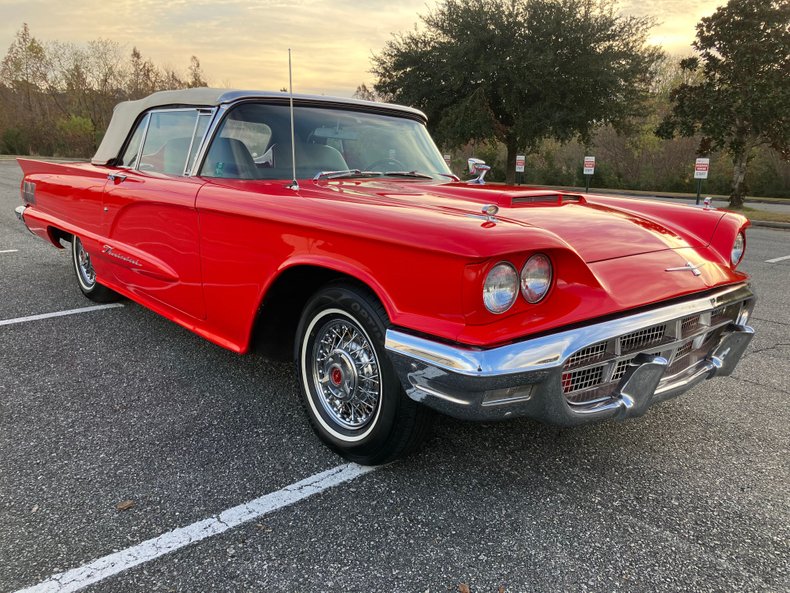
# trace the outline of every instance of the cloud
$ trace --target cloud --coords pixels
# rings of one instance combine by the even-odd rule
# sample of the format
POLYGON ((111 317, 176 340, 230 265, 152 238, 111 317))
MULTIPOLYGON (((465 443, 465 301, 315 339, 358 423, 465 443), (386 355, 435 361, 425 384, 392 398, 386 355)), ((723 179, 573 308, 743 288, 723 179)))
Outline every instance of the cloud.
MULTIPOLYGON (((437 5, 435 1, 417 0, 237 0, 112 0, 86 0, 75 2, 56 0, 0 0, 0 52, 8 46, 24 21, 28 23, 34 36, 43 41, 83 42, 98 38, 111 39, 120 43, 129 51, 135 47, 158 64, 185 71, 192 55, 198 56, 206 76, 214 85, 229 84, 239 88, 278 89, 287 84, 287 48, 293 48, 295 90, 299 92, 347 96, 362 82, 372 83, 370 58, 396 33, 412 29, 420 16, 437 5)), ((668 51, 687 53, 697 20, 715 9, 716 0, 660 0, 650 3, 628 0, 620 5, 624 13, 642 16, 657 16, 662 23, 654 30, 652 40, 663 44, 668 51)))

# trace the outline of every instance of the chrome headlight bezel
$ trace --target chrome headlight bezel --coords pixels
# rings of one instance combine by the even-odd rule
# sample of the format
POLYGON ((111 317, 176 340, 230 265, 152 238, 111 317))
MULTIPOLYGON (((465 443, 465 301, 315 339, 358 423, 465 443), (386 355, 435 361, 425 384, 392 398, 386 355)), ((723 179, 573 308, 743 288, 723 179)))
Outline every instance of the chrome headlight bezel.
POLYGON ((553 281, 554 274, 552 261, 548 256, 542 253, 535 253, 527 260, 522 268, 520 276, 520 291, 525 300, 531 304, 536 304, 542 301, 550 291, 553 281), (543 273, 535 274, 542 271, 543 273))
POLYGON ((733 268, 735 268, 742 260, 745 253, 746 242, 744 233, 742 231, 737 234, 731 250, 730 259, 733 268))
POLYGON ((507 312, 513 305, 518 297, 519 289, 519 275, 515 267, 510 262, 502 261, 491 267, 483 283, 482 297, 484 305, 489 312, 497 315, 507 312))

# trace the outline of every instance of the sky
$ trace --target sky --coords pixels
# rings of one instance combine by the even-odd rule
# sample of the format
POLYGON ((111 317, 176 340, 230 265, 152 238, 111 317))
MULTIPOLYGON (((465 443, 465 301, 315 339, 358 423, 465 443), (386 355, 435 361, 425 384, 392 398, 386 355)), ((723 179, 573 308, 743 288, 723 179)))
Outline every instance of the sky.
MULTIPOLYGON (((432 0, 6 0, 0 0, 0 56, 5 54, 15 35, 26 21, 37 40, 82 43, 99 38, 117 41, 129 53, 134 46, 158 65, 170 67, 185 74, 191 55, 197 55, 210 86, 252 89, 277 90, 288 84, 288 47, 293 48, 294 92, 350 97, 360 83, 373 83, 370 58, 396 33, 408 31, 437 3, 432 0)), ((689 54, 697 22, 726 0, 621 0, 620 9, 623 14, 655 17, 659 23, 653 30, 651 42, 662 45, 669 54, 689 54)))

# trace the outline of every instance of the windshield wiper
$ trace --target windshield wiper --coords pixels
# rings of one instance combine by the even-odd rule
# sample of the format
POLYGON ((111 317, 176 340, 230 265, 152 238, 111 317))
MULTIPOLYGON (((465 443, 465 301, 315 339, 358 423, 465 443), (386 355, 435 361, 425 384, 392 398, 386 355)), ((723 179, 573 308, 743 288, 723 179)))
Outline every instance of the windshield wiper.
POLYGON ((328 179, 359 178, 370 177, 380 177, 384 176, 391 177, 404 177, 426 179, 433 179, 432 175, 416 171, 389 171, 385 172, 377 171, 363 171, 359 169, 347 169, 349 170, 329 171, 323 171, 318 173, 314 176, 313 180, 328 179))
POLYGON ((329 171, 324 171, 317 173, 312 180, 329 179, 353 178, 362 177, 375 177, 382 176, 383 173, 375 171, 362 171, 358 169, 347 169, 349 170, 329 171))
POLYGON ((416 171, 388 171, 382 174, 385 176, 410 177, 415 178, 434 179, 431 175, 424 173, 416 171))

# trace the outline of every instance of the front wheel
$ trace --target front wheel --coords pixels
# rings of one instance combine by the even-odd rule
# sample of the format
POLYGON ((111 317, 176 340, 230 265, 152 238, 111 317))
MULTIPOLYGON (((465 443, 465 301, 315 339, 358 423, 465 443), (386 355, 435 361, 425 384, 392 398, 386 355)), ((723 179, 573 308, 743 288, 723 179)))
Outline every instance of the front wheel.
POLYGON ((323 441, 345 458, 366 465, 386 463, 414 451, 429 433, 433 412, 408 398, 403 390, 384 349, 384 336, 389 322, 383 306, 366 290, 345 283, 327 286, 310 299, 304 309, 297 332, 296 347, 296 365, 304 406, 314 430, 323 441))
POLYGON ((72 260, 79 287, 82 293, 89 299, 95 302, 104 303, 114 302, 120 300, 121 295, 102 285, 96 281, 96 275, 91 260, 90 254, 85 250, 81 240, 76 235, 72 237, 72 260))

